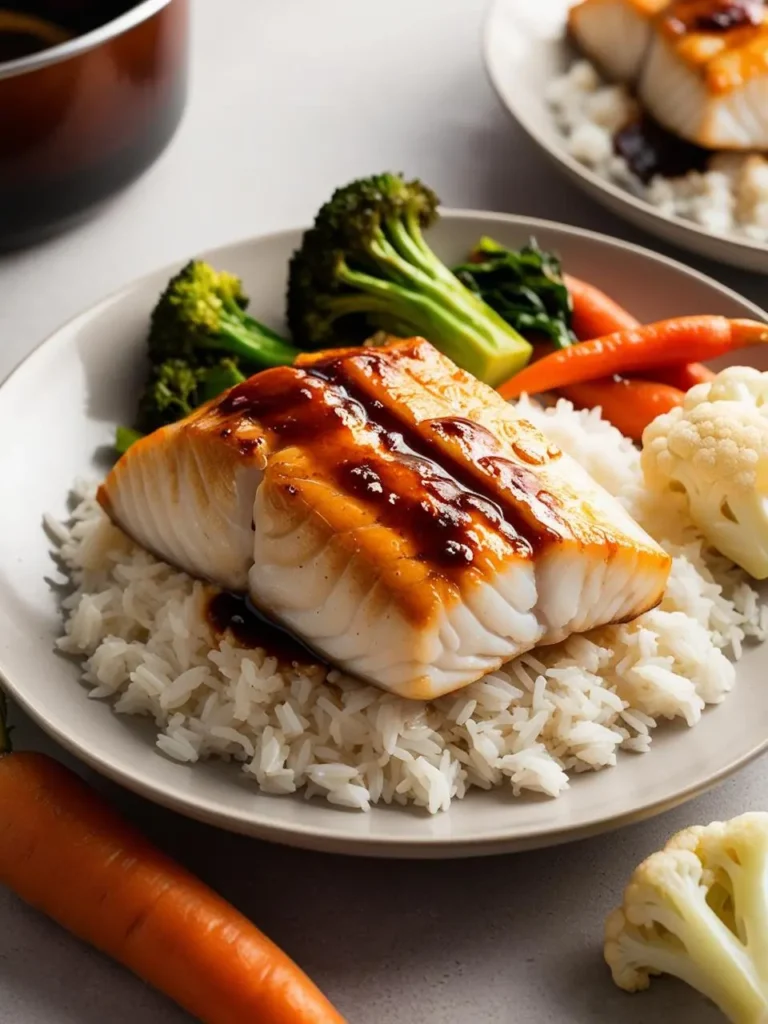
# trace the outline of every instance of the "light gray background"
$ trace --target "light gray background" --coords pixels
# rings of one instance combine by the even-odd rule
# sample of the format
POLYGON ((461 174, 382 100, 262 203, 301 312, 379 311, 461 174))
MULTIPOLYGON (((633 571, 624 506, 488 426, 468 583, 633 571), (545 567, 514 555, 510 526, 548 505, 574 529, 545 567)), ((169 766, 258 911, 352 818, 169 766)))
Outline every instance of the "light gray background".
MULTIPOLYGON (((661 248, 654 240, 627 227, 575 191, 537 154, 499 105, 485 78, 479 50, 485 0, 196 0, 192 96, 186 119, 171 148, 147 176, 85 225, 40 247, 0 259, 0 378, 38 341, 72 315, 144 271, 219 243, 307 221, 334 186, 356 176, 390 168, 426 178, 447 205, 523 213, 574 223, 661 248)), ((720 1016, 676 982, 657 982, 651 994, 627 998, 612 988, 600 957, 602 921, 633 865, 679 827, 767 806, 768 761, 761 762, 688 807, 611 836, 550 851, 478 861, 423 863, 359 861, 281 849, 196 825, 94 780, 163 847, 177 856, 255 921, 304 966, 354 1024, 558 1024, 621 1020, 627 1024, 715 1024, 720 1016)), ((0 1024, 181 1024, 188 1017, 124 972, 0 890, 0 1024)), ((765 305, 765 279, 701 263, 701 268, 765 305)), ((72 762, 16 714, 18 744, 48 750, 72 762)))

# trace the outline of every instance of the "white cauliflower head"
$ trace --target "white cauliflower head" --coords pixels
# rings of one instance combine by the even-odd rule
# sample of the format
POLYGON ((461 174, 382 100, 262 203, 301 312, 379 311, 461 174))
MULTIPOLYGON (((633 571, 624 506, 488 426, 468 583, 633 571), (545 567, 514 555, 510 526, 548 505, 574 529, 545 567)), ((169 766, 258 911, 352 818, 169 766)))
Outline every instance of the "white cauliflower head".
POLYGON ((720 373, 712 382, 698 385, 689 391, 683 405, 657 418, 647 427, 643 436, 642 466, 646 485, 652 492, 684 491, 687 496, 691 518, 710 544, 759 580, 768 578, 768 374, 746 367, 732 367, 720 373))
POLYGON ((682 979, 715 1002, 734 1024, 763 1024, 768 1018, 768 813, 749 813, 725 822, 687 829, 672 838, 663 850, 652 855, 635 870, 626 890, 622 907, 612 912, 606 922, 604 954, 616 984, 629 992, 647 988, 652 975, 666 973, 682 979))

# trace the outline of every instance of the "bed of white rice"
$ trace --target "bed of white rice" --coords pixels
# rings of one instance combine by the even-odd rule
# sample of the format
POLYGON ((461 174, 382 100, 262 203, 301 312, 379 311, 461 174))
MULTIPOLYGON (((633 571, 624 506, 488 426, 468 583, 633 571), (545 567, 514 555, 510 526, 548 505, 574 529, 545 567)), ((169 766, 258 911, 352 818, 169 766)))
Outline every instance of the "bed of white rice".
POLYGON ((768 160, 759 154, 719 153, 713 155, 705 172, 692 171, 680 177, 670 178, 658 175, 647 186, 633 174, 624 158, 614 153, 613 140, 615 132, 633 118, 638 110, 636 102, 626 87, 606 83, 592 63, 580 59, 566 73, 552 82, 547 93, 547 100, 565 137, 568 152, 580 162, 594 170, 603 177, 627 189, 664 213, 690 220, 712 233, 740 237, 759 242, 768 242, 768 160))
POLYGON ((510 787, 515 794, 531 791, 555 797, 569 787, 569 774, 614 766, 620 750, 645 753, 659 719, 680 719, 694 727, 706 705, 719 703, 735 685, 734 666, 746 637, 765 638, 768 618, 755 593, 736 569, 706 551, 680 506, 644 497, 637 450, 595 412, 577 412, 564 400, 548 411, 526 403, 526 414, 613 493, 674 556, 674 567, 662 606, 627 625, 610 627, 522 657, 462 691, 430 703, 405 701, 332 671, 282 666, 262 651, 239 648, 234 642, 214 643, 205 619, 207 587, 142 551, 104 517, 89 488, 80 488, 80 499, 69 523, 47 522, 58 543, 57 557, 76 587, 65 603, 66 624, 59 650, 84 658, 84 678, 92 697, 111 700, 116 712, 151 716, 157 727, 157 747, 163 755, 188 763, 212 756, 234 760, 263 792, 324 797, 333 804, 363 810, 378 802, 418 805, 436 813, 473 788, 510 787))

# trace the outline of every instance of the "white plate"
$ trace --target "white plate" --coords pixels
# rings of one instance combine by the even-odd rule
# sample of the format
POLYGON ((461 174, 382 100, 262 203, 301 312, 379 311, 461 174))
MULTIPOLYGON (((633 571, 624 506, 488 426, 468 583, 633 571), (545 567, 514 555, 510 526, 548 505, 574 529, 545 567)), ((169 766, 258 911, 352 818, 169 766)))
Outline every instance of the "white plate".
MULTIPOLYGON (((74 664, 53 651, 61 627, 56 598, 45 579, 53 570, 40 520, 45 510, 63 516, 68 488, 75 477, 101 475, 106 467, 98 452, 111 444, 115 422, 130 421, 140 377, 148 314, 173 268, 166 268, 126 288, 66 325, 39 347, 0 388, 0 477, 3 498, 0 549, 0 671, 15 698, 48 733, 94 768, 149 798, 204 821, 256 836, 317 849, 382 856, 443 857, 507 851, 555 843, 604 830, 664 810, 704 790, 763 750, 768 739, 768 648, 750 650, 739 667, 738 691, 694 728, 660 727, 649 755, 622 755, 618 767, 578 778, 561 799, 512 798, 510 791, 475 792, 434 818, 419 810, 377 807, 367 814, 344 811, 302 798, 262 796, 236 767, 211 763, 187 766, 169 760, 154 749, 154 730, 142 720, 114 714, 107 703, 89 699, 74 664)), ((765 316, 755 306, 697 273, 650 252, 579 230, 527 219, 469 213, 447 213, 429 239, 447 262, 460 261, 481 234, 490 234, 515 247, 534 233, 542 245, 560 252, 569 270, 602 286, 646 321, 688 313, 717 312, 733 316, 765 316)), ((206 255, 214 264, 243 275, 255 315, 280 326, 287 260, 300 235, 291 231, 229 246, 206 255)))
POLYGON ((545 92, 550 82, 564 72, 574 60, 575 52, 565 39, 566 17, 573 0, 494 0, 486 22, 484 41, 485 63, 491 79, 503 103, 528 134, 548 156, 581 187, 614 212, 657 236, 702 256, 759 272, 768 273, 768 245, 730 237, 714 235, 689 221, 665 214, 589 169, 568 154, 565 143, 545 99, 545 92))

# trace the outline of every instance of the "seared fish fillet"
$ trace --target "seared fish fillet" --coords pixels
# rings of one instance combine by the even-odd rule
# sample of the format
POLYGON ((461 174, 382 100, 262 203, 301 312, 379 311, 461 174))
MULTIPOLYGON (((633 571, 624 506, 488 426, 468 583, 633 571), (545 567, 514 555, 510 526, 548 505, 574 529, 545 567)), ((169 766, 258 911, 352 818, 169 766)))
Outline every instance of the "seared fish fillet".
POLYGON ((760 0, 685 0, 672 4, 654 26, 653 38, 638 86, 640 99, 648 111, 669 130, 706 148, 739 150, 768 149, 768 10, 760 0))
POLYGON ((569 30, 579 48, 605 72, 608 77, 620 82, 633 82, 637 80, 651 41, 653 29, 653 18, 668 5, 669 0, 581 0, 569 12, 569 30))
POLYGON ((467 685, 523 651, 605 623, 628 620, 659 603, 671 561, 612 497, 492 390, 458 368, 423 339, 411 339, 372 349, 350 349, 302 357, 297 366, 263 371, 180 423, 161 429, 130 448, 100 488, 99 499, 112 519, 144 546, 178 567, 228 588, 248 591, 254 604, 344 670, 408 698, 432 698, 467 685))

